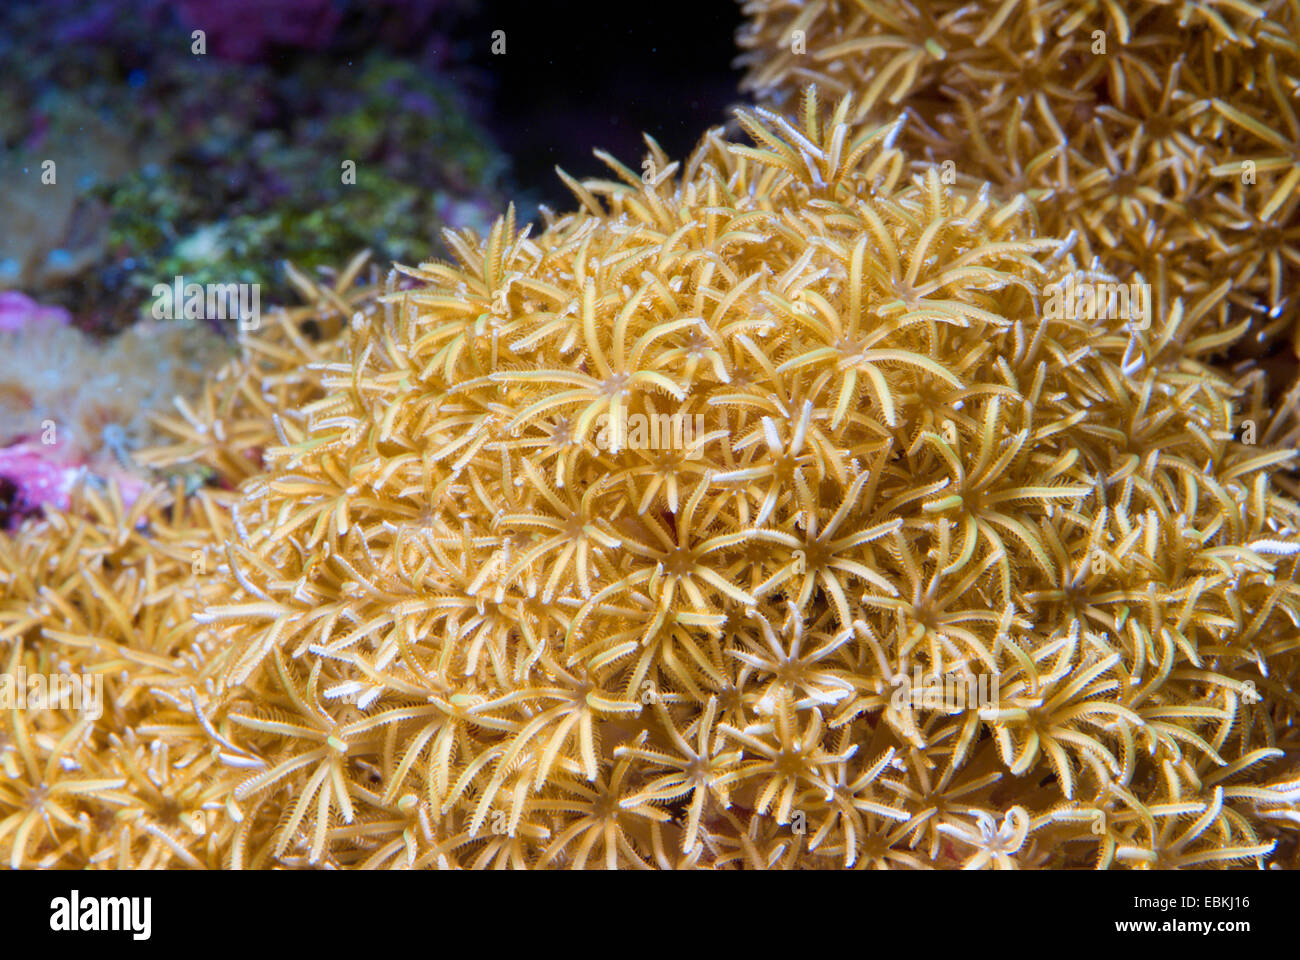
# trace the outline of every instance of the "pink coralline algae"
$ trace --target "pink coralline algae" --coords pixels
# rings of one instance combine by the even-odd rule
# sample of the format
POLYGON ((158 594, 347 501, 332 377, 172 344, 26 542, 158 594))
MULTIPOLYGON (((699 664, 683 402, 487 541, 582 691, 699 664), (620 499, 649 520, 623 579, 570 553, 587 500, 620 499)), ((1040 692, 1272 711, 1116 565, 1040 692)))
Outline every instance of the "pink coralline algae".
POLYGON ((0 332, 9 331, 19 331, 28 327, 46 325, 70 325, 71 317, 67 311, 59 307, 42 305, 18 291, 0 291, 0 332))
POLYGON ((81 482, 105 489, 110 482, 115 484, 122 503, 129 507, 145 489, 146 483, 138 473, 113 464, 98 463, 92 464, 75 452, 63 451, 56 446, 24 441, 0 448, 0 529, 15 529, 27 517, 41 515, 48 506, 67 511, 74 488, 81 482))
POLYGON ((67 509, 71 490, 83 468, 67 463, 60 463, 38 444, 19 443, 0 449, 0 521, 7 517, 9 526, 14 527, 25 517, 39 512, 43 505, 52 505, 62 509, 67 509))

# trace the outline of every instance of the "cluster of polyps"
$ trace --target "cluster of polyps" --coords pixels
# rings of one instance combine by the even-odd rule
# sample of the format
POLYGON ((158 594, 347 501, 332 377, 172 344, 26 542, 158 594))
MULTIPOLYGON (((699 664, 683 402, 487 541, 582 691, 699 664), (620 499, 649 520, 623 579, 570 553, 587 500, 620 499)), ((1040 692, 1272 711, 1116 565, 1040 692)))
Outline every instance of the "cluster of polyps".
MULTIPOLYGON (((179 861, 387 866, 744 866, 1140 864, 1263 862, 1289 798, 1282 748, 1294 746, 1295 553, 1252 545, 1295 543, 1299 508, 1269 484, 1287 454, 1236 444, 1228 427, 1235 395, 1164 316, 1144 332, 1122 321, 1044 317, 1039 291, 1075 268, 1057 241, 1034 237, 1023 208, 911 174, 889 128, 854 127, 847 100, 827 119, 811 104, 801 128, 768 115, 741 115, 755 146, 726 145, 714 131, 682 166, 653 151, 654 183, 616 166, 619 182, 573 183, 581 208, 532 237, 504 217, 486 238, 449 236, 459 262, 401 270, 420 284, 361 306, 322 290, 320 312, 353 320, 328 344, 306 343, 283 318, 212 391, 183 431, 183 449, 242 481, 235 502, 205 507, 208 566, 165 590, 142 591, 120 617, 149 617, 149 602, 193 603, 194 617, 147 658, 120 657, 139 689, 167 706, 190 839, 171 829, 179 861), (683 450, 595 444, 597 419, 658 415, 667 399, 685 415, 705 415, 731 439, 683 450), (996 676, 998 704, 936 707, 893 696, 893 678, 921 673, 996 676), (243 458, 244 443, 269 444, 263 466, 243 458)), ((22 598, 0 611, 5 631, 37 637, 43 617, 19 573, 5 573, 22 598)), ((121 739, 101 766, 135 764, 139 740, 121 739)))

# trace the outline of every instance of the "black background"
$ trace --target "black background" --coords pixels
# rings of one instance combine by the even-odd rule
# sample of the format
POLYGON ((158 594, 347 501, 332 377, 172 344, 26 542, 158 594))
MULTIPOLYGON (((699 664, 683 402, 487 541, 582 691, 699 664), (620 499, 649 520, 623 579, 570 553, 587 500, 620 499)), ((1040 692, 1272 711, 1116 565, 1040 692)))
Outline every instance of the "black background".
POLYGON ((731 66, 737 54, 734 34, 742 19, 740 5, 732 0, 659 0, 648 2, 498 0, 481 4, 478 11, 457 26, 455 59, 461 62, 465 82, 486 100, 481 116, 511 158, 517 186, 560 211, 573 207, 572 197, 553 172, 557 164, 576 177, 603 176, 608 169, 592 155, 592 148, 601 148, 636 170, 645 151, 641 132, 650 133, 673 159, 683 159, 706 129, 728 121, 730 107, 744 102, 736 90, 742 73, 731 66), (493 55, 491 35, 496 29, 506 32, 506 55, 493 55))

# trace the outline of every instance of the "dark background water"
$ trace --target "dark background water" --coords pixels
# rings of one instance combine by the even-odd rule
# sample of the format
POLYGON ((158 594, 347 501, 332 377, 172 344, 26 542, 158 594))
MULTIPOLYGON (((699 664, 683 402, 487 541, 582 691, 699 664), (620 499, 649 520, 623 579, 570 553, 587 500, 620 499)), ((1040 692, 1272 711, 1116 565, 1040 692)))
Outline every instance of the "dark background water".
POLYGON ((487 122, 513 162, 520 185, 540 192, 547 204, 569 206, 567 192, 552 173, 557 163, 573 176, 599 175, 606 169, 590 152, 598 146, 635 169, 643 152, 642 131, 650 133, 673 158, 685 156, 703 131, 728 119, 728 108, 739 101, 736 91, 738 75, 730 66, 735 55, 734 32, 740 21, 740 6, 731 0, 662 0, 654 3, 606 2, 512 2, 483 3, 460 34, 469 68, 485 78, 489 104, 487 122), (496 29, 506 30, 507 55, 492 56, 489 35, 496 29))

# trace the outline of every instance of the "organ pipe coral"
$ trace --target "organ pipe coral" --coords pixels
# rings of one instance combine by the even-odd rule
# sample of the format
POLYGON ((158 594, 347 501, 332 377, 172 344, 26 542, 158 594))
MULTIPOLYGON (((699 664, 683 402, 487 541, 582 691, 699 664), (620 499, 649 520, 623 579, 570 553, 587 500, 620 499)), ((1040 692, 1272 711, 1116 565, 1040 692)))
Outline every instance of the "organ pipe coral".
POLYGON ((683 164, 651 145, 645 178, 611 160, 614 180, 569 181, 581 205, 534 236, 507 215, 487 235, 449 235, 458 261, 397 268, 382 295, 350 289, 359 263, 332 284, 310 286, 326 339, 313 342, 283 313, 171 428, 179 444, 154 462, 202 460, 239 488, 186 500, 157 491, 130 510, 91 499, 91 521, 60 513, 26 525, 0 551, 0 636, 10 657, 56 656, 116 673, 110 710, 92 727, 53 715, 40 736, 7 711, 3 762, 20 771, 0 793, 0 851, 15 864, 368 867, 1161 867, 1290 863, 1296 819, 1297 505, 1271 482, 1291 453, 1234 440, 1234 409, 1258 417, 1258 393, 1244 395, 1204 363, 1215 338, 1189 336, 1190 316, 1162 316, 1150 327, 1051 315, 1044 290, 1078 271, 1066 244, 1037 234, 1027 205, 910 172, 894 126, 857 123, 848 97, 828 116, 810 95, 798 123, 761 111, 739 115, 753 146, 728 144, 713 130, 683 164), (973 684, 993 680, 992 701, 924 697, 912 677, 973 684), (75 775, 56 761, 76 750, 75 775))
POLYGON ((353 287, 369 263, 369 251, 362 251, 334 276, 317 280, 286 263, 288 278, 308 306, 270 311, 258 336, 242 339, 240 360, 223 368, 207 383, 198 399, 174 398, 175 415, 154 415, 158 427, 176 443, 141 452, 137 460, 144 465, 199 468, 231 488, 261 470, 263 451, 277 441, 277 422, 299 418, 298 409, 322 397, 322 366, 339 358, 343 345, 336 334, 361 304, 374 297, 374 288, 353 287))
POLYGON ((904 113, 909 120, 900 144, 915 156, 950 165, 951 176, 992 182, 1005 199, 1024 193, 1036 202, 1044 234, 1076 237, 1081 264, 1098 258, 1121 278, 1153 284, 1159 313, 1167 314, 1179 299, 1205 332, 1244 329, 1243 319, 1254 322, 1261 341, 1280 331, 1294 336, 1297 318, 1294 286, 1297 193, 1295 92, 1300 79, 1300 58, 1295 39, 1300 9, 1292 0, 1234 3, 1127 0, 1103 3, 1019 3, 1014 0, 856 3, 837 1, 748 0, 739 40, 749 72, 741 86, 777 108, 796 113, 800 91, 811 81, 825 91, 857 95, 857 116, 882 120, 904 113))
POLYGON ((51 705, 51 709, 21 709, 10 686, 0 719, 0 851, 7 866, 218 867, 235 825, 224 808, 223 765, 196 719, 192 669, 200 652, 193 640, 192 606, 205 563, 216 561, 213 546, 231 535, 226 495, 202 491, 187 499, 179 486, 148 490, 127 507, 113 486, 104 494, 82 487, 66 512, 51 508, 41 522, 29 521, 13 536, 0 536, 0 643, 7 677, 81 674, 99 679, 101 712, 51 705))

